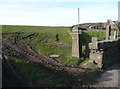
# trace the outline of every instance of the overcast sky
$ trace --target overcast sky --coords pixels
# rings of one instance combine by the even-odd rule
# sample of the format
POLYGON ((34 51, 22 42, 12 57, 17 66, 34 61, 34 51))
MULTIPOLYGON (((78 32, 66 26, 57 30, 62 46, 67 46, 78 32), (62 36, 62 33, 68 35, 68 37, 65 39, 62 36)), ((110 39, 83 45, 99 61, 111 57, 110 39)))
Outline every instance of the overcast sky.
POLYGON ((77 8, 80 8, 80 23, 97 22, 105 22, 108 20, 106 19, 118 20, 118 1, 120 0, 0 0, 0 12, 1 10, 0 17, 0 24, 17 25, 30 25, 49 26, 71 26, 77 24, 77 8))

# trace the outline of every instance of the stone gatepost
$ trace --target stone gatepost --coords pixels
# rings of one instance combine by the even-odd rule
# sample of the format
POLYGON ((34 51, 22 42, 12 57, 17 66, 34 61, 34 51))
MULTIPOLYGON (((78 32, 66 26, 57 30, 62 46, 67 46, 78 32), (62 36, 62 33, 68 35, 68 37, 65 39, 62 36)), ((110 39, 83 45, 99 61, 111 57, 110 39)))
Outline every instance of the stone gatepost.
POLYGON ((74 57, 81 58, 82 54, 82 50, 81 37, 81 28, 80 30, 79 26, 73 26, 73 28, 71 29, 72 43, 72 57, 74 57))

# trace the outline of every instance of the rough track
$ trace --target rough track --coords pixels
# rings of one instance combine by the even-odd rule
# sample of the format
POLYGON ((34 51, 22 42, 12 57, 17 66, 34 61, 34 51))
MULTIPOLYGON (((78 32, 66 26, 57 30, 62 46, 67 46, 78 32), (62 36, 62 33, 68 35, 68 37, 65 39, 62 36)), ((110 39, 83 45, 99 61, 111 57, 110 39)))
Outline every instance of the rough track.
POLYGON ((119 82, 120 80, 119 76, 120 68, 119 66, 120 64, 118 63, 114 65, 105 71, 97 80, 98 83, 93 86, 102 87, 119 87, 120 88, 119 82))
POLYGON ((38 64, 42 66, 51 70, 61 76, 63 76, 67 78, 68 79, 67 82, 70 78, 71 82, 75 82, 80 79, 76 79, 73 77, 78 76, 80 76, 85 74, 86 73, 87 73, 85 69, 78 67, 80 68, 66 66, 54 60, 39 53, 35 51, 34 51, 30 48, 23 42, 21 37, 17 34, 18 35, 15 35, 8 39, 3 39, 2 44, 3 44, 2 51, 3 49, 3 54, 5 54, 5 55, 19 58, 24 59, 30 62, 38 64))

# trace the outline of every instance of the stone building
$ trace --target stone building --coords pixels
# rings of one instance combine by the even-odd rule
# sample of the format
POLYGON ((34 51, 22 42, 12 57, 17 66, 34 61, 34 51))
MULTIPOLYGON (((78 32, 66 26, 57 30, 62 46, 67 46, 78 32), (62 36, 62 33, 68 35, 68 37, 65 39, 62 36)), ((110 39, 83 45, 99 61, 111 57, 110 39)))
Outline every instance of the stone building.
POLYGON ((106 40, 113 40, 117 38, 118 38, 119 32, 118 26, 118 22, 113 21, 109 19, 109 21, 108 19, 106 24, 105 22, 106 30, 106 40), (113 31, 114 35, 112 35, 112 33, 113 31))
POLYGON ((90 24, 89 29, 104 29, 104 23, 96 23, 91 25, 90 24))

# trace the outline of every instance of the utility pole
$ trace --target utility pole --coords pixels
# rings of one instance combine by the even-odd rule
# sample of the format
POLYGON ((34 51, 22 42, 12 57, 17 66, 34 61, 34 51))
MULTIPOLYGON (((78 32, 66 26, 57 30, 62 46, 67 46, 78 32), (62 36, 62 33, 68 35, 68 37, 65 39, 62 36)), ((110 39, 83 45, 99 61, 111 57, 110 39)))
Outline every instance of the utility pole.
POLYGON ((78 25, 80 22, 79 11, 79 7, 78 10, 78 25))

